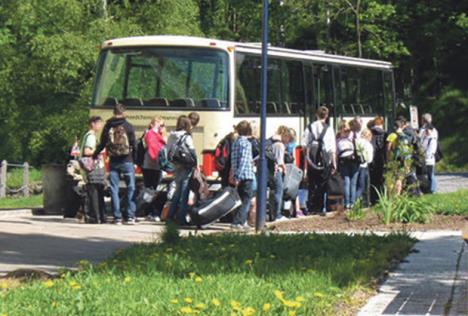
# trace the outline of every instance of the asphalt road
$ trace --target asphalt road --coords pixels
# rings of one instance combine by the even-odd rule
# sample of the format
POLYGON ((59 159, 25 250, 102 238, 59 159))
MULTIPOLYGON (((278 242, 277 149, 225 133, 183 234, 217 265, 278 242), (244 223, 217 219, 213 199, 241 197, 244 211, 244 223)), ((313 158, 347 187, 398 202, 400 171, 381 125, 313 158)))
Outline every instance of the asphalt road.
POLYGON ((460 189, 468 189, 468 173, 453 173, 451 174, 445 173, 436 175, 436 182, 437 184, 436 191, 442 193, 452 192, 456 191, 460 189))

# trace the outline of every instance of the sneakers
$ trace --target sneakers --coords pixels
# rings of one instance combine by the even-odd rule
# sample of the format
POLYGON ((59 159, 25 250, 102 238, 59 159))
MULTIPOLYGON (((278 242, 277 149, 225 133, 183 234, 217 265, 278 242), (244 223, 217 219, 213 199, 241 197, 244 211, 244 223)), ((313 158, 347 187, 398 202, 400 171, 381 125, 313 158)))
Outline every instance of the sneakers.
POLYGON ((122 220, 120 219, 114 219, 113 224, 118 225, 122 225, 122 220))
POLYGON ((134 225, 136 224, 136 220, 134 218, 130 218, 124 223, 127 225, 134 225))
POLYGON ((230 227, 232 230, 243 230, 244 228, 242 225, 238 224, 231 224, 230 227))
POLYGON ((161 222, 161 218, 159 216, 155 216, 149 215, 146 217, 147 221, 154 222, 161 222))
POLYGON ((274 220, 277 222, 287 221, 289 220, 288 218, 284 216, 281 216, 277 218, 274 220))

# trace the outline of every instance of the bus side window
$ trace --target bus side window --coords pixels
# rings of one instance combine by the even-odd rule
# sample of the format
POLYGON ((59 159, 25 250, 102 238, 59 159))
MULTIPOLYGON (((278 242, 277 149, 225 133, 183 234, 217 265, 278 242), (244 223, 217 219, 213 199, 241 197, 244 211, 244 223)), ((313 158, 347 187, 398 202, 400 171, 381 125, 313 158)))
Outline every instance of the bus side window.
POLYGON ((250 55, 241 53, 236 53, 236 66, 237 72, 235 88, 236 86, 235 104, 237 113, 246 115, 253 114, 258 114, 260 109, 257 105, 260 100, 261 64, 259 56, 250 55))

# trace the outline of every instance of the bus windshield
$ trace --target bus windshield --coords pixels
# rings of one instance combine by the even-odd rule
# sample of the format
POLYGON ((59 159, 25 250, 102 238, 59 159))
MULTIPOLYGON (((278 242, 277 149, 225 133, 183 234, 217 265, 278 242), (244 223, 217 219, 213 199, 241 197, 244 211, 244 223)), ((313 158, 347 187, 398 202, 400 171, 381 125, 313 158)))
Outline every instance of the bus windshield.
POLYGON ((119 102, 127 106, 160 107, 180 108, 187 107, 218 109, 228 109, 228 53, 218 50, 205 48, 181 47, 133 47, 131 48, 117 48, 107 49, 102 51, 98 62, 97 77, 92 103, 93 106, 112 106, 119 102))

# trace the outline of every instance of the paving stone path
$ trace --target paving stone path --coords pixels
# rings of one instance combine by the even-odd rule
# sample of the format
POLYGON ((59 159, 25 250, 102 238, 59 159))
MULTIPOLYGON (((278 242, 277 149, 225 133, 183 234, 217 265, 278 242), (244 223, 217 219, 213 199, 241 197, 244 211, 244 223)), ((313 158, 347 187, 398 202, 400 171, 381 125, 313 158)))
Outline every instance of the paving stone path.
POLYGON ((449 232, 426 232, 413 234, 420 240, 415 247, 416 251, 408 256, 395 272, 391 273, 388 279, 380 288, 378 294, 371 298, 357 315, 361 316, 394 315, 468 315, 468 246, 461 238, 461 233, 457 231, 449 232))

